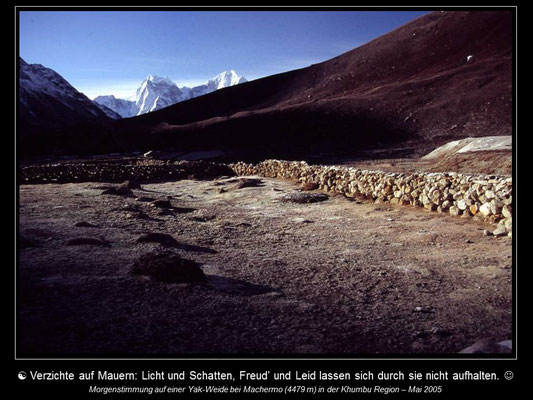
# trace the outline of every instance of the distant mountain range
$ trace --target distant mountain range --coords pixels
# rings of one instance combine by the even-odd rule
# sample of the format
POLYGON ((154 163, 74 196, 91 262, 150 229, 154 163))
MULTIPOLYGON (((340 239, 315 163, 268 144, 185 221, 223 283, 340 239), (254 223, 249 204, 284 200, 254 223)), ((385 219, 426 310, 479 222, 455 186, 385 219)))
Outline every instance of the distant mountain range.
POLYGON ((120 119, 148 113, 216 90, 246 82, 245 78, 236 74, 233 70, 224 72, 216 76, 205 84, 191 88, 185 87, 179 88, 170 79, 149 75, 137 90, 134 100, 119 99, 112 96, 100 96, 93 101, 76 89, 59 74, 55 71, 39 64, 29 64, 19 56, 19 96, 17 125, 20 154, 28 155, 76 153, 85 154, 100 152, 116 151, 123 146, 115 141, 113 122, 120 119))
POLYGON ((150 75, 143 81, 137 90, 134 100, 120 99, 110 95, 98 96, 93 101, 111 118, 117 119, 117 113, 119 118, 126 118, 135 116, 158 110, 189 99, 210 93, 223 88, 236 85, 248 81, 242 76, 240 76, 233 70, 222 72, 202 85, 196 86, 191 88, 187 87, 183 87, 179 88, 174 82, 167 78, 150 75))

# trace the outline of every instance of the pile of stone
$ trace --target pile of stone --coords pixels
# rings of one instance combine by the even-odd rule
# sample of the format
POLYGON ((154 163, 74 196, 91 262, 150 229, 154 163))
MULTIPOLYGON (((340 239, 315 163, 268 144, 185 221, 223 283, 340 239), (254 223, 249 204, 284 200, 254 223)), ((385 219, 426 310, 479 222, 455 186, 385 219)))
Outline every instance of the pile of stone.
POLYGON ((156 165, 144 165, 132 163, 105 161, 107 162, 89 161, 82 162, 56 163, 21 166, 18 171, 19 183, 24 184, 55 183, 82 182, 97 182, 101 181, 120 182, 127 180, 140 182, 163 181, 186 179, 213 179, 217 177, 233 175, 233 171, 225 165, 201 161, 184 161, 172 163, 163 163, 156 165))
POLYGON ((480 218, 499 225, 492 234, 499 236, 506 235, 512 236, 512 178, 489 175, 469 175, 457 173, 394 173, 379 171, 372 171, 340 166, 310 165, 303 161, 266 160, 257 164, 249 164, 240 162, 229 165, 237 175, 258 175, 267 177, 297 180, 304 185, 313 184, 323 191, 340 194, 353 198, 381 203, 385 203, 423 207, 429 210, 459 216, 480 218))

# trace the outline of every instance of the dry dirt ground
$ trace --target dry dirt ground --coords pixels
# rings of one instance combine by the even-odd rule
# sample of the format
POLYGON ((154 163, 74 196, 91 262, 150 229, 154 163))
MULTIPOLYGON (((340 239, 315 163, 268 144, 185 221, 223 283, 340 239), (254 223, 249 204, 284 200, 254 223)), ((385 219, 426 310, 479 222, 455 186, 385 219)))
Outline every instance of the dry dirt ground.
POLYGON ((235 178, 210 181, 182 181, 144 185, 134 192, 137 198, 102 194, 103 183, 20 185, 18 304, 17 342, 19 355, 127 354, 304 354, 340 355, 456 353, 483 337, 498 341, 512 338, 512 250, 510 237, 484 237, 485 223, 411 208, 354 202, 338 195, 320 203, 296 204, 279 201, 283 195, 299 190, 294 182, 262 178, 261 186, 235 189, 235 178), (200 263, 208 279, 206 283, 165 283, 131 273, 131 268, 141 255, 169 250, 200 263), (157 243, 139 243, 136 239, 149 232, 171 234, 179 244, 169 249, 157 243), (109 245, 66 245, 72 238, 101 239, 109 245), (149 199, 170 199, 173 209, 167 210, 151 206, 149 199), (75 226, 84 221, 96 226, 75 226))

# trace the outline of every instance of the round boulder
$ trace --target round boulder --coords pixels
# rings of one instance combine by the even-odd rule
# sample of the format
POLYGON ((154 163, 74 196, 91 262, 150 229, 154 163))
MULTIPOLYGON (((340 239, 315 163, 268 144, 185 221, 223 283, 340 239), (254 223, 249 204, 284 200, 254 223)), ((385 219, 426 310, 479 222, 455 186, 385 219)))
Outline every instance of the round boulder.
POLYGON ((169 283, 201 283, 206 282, 206 277, 199 264, 195 261, 183 258, 179 254, 168 252, 155 252, 142 255, 134 264, 131 270, 132 274, 149 276, 158 281, 169 283))
POLYGON ((312 193, 296 192, 294 193, 290 193, 283 196, 281 200, 284 202, 290 202, 303 204, 308 203, 314 203, 323 201, 328 200, 329 197, 327 195, 320 193, 312 193))

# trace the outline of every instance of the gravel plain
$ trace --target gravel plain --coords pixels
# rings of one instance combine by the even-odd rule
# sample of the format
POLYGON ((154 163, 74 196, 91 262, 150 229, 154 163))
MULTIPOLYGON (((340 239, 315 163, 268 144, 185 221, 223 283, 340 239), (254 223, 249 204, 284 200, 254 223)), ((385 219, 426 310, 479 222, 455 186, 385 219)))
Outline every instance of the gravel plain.
POLYGON ((247 356, 270 355, 369 356, 377 354, 431 355, 456 353, 481 339, 506 340, 512 336, 512 238, 483 236, 487 223, 412 208, 360 202, 337 196, 321 202, 300 204, 282 201, 285 195, 301 190, 295 182, 251 176, 261 181, 254 186, 239 185, 239 177, 203 181, 187 180, 147 184, 133 191, 134 197, 101 194, 107 185, 100 182, 27 185, 20 185, 17 347, 20 356, 127 355, 232 355, 247 356), (144 255, 169 251, 199 263, 208 280, 198 283, 166 283, 132 272, 133 265, 144 255), (171 245, 137 240, 142 236, 152 233, 170 234, 175 240, 171 245))

